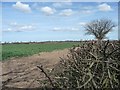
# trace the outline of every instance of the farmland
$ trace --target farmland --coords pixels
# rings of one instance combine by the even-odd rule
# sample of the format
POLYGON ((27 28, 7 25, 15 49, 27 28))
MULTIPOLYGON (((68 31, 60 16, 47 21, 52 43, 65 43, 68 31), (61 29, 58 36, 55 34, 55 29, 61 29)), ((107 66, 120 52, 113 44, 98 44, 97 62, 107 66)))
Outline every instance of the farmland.
POLYGON ((25 43, 17 44, 8 44, 2 45, 2 60, 4 61, 12 58, 13 57, 18 57, 29 56, 35 54, 37 54, 41 52, 50 52, 54 50, 62 50, 63 49, 72 47, 73 45, 77 45, 81 43, 79 42, 47 42, 45 43, 34 43, 28 44, 30 43, 24 44, 25 43))

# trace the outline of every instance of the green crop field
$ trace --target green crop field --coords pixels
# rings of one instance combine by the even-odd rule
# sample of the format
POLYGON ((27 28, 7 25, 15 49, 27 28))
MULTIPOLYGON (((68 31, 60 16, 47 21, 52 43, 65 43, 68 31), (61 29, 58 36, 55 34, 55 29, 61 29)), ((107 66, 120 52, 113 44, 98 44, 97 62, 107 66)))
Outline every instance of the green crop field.
POLYGON ((9 59, 13 57, 19 57, 28 56, 42 52, 49 52, 55 50, 59 50, 72 47, 73 45, 77 45, 81 43, 79 42, 52 42, 48 43, 41 43, 37 44, 39 43, 27 44, 8 44, 2 45, 2 60, 4 61, 9 59))

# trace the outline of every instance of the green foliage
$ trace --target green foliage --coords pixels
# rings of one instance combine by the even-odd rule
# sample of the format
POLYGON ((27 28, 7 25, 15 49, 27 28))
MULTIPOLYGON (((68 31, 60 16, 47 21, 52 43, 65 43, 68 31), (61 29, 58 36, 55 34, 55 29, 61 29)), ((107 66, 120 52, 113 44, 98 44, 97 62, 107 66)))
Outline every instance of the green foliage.
POLYGON ((32 44, 8 44, 2 45, 2 60, 6 60, 11 58, 14 57, 20 57, 27 56, 35 54, 42 52, 49 52, 54 50, 58 50, 72 47, 74 45, 78 44, 78 42, 51 42, 49 43, 32 44))

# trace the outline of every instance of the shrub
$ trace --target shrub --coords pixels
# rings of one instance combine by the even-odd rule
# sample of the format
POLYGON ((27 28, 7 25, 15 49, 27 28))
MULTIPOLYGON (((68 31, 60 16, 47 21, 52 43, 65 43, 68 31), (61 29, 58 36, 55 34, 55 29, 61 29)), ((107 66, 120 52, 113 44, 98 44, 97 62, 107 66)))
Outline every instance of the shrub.
POLYGON ((120 55, 120 42, 118 41, 102 41, 99 45, 96 41, 92 41, 90 42, 86 42, 82 45, 78 47, 73 47, 75 48, 70 49, 70 54, 69 52, 68 58, 61 58, 61 60, 59 64, 53 69, 52 74, 53 72, 52 81, 53 87, 64 88, 89 88, 93 89, 98 88, 118 88, 120 84, 120 55))
MULTIPOLYGON (((97 88, 120 88, 120 41, 101 41, 99 45, 97 42, 98 41, 91 41, 89 42, 84 42, 84 44, 80 46, 75 46, 68 51, 70 51, 67 58, 61 58, 61 60, 55 67, 51 72, 47 73, 49 71, 43 70, 45 69, 41 66, 37 66, 45 75, 47 78, 43 82, 45 85, 45 89, 43 90, 47 90, 47 88, 52 88, 50 87, 57 88, 83 88, 81 89, 89 88, 92 90, 96 89, 97 88), (49 84, 48 82, 49 80, 49 84)), ((3 88, 5 88, 5 85, 12 79, 7 79, 9 80, 4 81, 2 85, 3 88)))

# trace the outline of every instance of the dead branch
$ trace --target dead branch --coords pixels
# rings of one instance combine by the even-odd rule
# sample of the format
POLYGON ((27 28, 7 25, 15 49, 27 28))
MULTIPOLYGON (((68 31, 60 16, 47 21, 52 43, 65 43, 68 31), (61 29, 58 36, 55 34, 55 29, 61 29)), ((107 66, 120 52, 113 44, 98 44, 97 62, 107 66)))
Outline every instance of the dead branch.
POLYGON ((44 73, 46 77, 47 77, 49 81, 53 88, 54 87, 55 87, 51 79, 45 71, 42 66, 43 65, 40 65, 36 67, 40 69, 42 73, 44 73))

